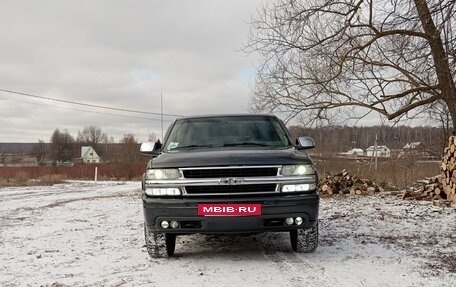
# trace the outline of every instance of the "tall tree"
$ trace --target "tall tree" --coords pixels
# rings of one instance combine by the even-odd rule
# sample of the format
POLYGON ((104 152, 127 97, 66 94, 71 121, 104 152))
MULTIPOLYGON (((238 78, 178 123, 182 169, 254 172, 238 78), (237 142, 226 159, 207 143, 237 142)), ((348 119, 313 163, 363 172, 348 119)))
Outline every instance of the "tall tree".
POLYGON ((108 137, 106 133, 104 133, 100 127, 93 126, 84 127, 83 131, 78 131, 77 141, 80 142, 87 144, 93 145, 97 145, 97 144, 106 142, 108 137))
POLYGON ((139 145, 133 134, 126 134, 121 140, 120 142, 122 147, 121 148, 121 154, 120 161, 124 164, 126 165, 128 172, 127 176, 129 181, 130 179, 131 181, 133 174, 133 169, 136 164, 140 161, 139 146, 139 145))
POLYGON ((73 159, 75 152, 74 145, 75 141, 73 137, 69 133, 66 129, 62 133, 57 127, 53 133, 50 140, 51 148, 50 152, 52 157, 54 161, 68 161, 73 159))
POLYGON ((253 19, 251 32, 246 50, 259 53, 261 59, 251 103, 254 110, 264 110, 276 112, 283 112, 287 115, 286 120, 299 116, 311 120, 328 120, 346 118, 360 118, 373 110, 391 120, 413 116, 429 108, 432 103, 439 101, 446 105, 454 127, 456 122, 456 88, 455 84, 456 52, 456 13, 454 0, 349 0, 345 1, 327 0, 279 0, 262 7, 257 17, 253 19))
POLYGON ((36 145, 35 143, 35 145, 32 152, 33 154, 37 160, 38 165, 44 165, 45 161, 45 157, 47 153, 46 143, 42 140, 40 139, 36 145))

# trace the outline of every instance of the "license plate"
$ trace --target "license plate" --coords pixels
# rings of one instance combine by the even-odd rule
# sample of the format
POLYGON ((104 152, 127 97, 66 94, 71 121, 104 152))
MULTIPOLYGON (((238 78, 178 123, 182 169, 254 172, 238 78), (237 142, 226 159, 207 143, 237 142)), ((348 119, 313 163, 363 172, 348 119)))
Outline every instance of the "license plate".
POLYGON ((201 216, 257 216, 262 214, 262 208, 261 204, 223 204, 211 203, 209 204, 198 204, 198 215, 201 216))

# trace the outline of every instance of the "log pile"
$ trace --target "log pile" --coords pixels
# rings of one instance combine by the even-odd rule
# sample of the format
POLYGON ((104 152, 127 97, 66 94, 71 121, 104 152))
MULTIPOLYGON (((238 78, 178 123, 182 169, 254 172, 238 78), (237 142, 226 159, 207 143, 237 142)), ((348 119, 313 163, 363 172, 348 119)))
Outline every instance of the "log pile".
POLYGON ((320 181, 319 185, 321 193, 330 195, 337 194, 343 194, 366 195, 372 195, 377 192, 383 191, 383 189, 375 184, 375 182, 367 179, 361 179, 356 176, 350 175, 347 171, 343 170, 343 171, 339 173, 334 175, 326 174, 324 176, 320 181))
POLYGON ((441 182, 442 180, 441 175, 430 178, 425 178, 427 179, 417 181, 413 186, 409 187, 401 192, 402 199, 430 200, 438 200, 443 199, 441 195, 443 190, 441 182))
POLYGON ((450 136, 448 145, 444 150, 441 166, 441 172, 439 176, 437 176, 423 180, 413 187, 407 189, 403 192, 402 197, 403 199, 407 198, 416 199, 440 201, 446 201, 456 203, 456 136, 450 136))
POLYGON ((442 192, 440 194, 442 198, 452 201, 456 203, 456 191, 455 193, 456 187, 456 137, 452 135, 449 139, 449 145, 445 148, 443 158, 442 160, 440 182, 442 186, 442 192))
MULTIPOLYGON (((408 188, 402 191, 395 192, 394 195, 396 194, 404 199, 428 200, 439 205, 449 205, 456 202, 456 136, 450 136, 448 145, 444 150, 441 166, 441 171, 440 175, 418 181, 415 185, 408 188)), ((338 194, 374 195, 374 193, 384 191, 381 187, 376 185, 374 181, 366 179, 361 179, 356 176, 351 175, 344 170, 336 175, 325 174, 320 181, 319 185, 321 193, 331 195, 338 194)))

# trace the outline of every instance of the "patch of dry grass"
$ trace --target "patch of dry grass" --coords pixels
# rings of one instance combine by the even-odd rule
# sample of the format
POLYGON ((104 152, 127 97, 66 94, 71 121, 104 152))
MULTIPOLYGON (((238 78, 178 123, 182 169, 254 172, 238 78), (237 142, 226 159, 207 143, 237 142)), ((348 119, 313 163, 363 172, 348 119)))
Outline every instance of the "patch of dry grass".
POLYGON ((52 186, 50 185, 65 183, 67 177, 64 175, 49 175, 43 176, 37 179, 32 179, 28 178, 26 173, 19 173, 14 177, 10 177, 0 178, 0 187, 21 186, 52 186))

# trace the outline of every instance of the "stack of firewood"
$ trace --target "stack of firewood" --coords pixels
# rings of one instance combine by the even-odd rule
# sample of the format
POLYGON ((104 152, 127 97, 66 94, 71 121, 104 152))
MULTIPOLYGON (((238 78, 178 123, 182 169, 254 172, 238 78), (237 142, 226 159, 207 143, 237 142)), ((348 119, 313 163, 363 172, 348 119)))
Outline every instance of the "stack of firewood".
POLYGON ((448 147, 445 148, 441 166, 441 174, 437 176, 420 181, 415 186, 403 191, 402 198, 411 198, 427 200, 444 200, 456 203, 456 136, 450 136, 448 147))
POLYGON ((456 202, 456 194, 455 189, 456 191, 456 136, 450 136, 448 147, 445 148, 443 158, 442 160, 440 181, 442 188, 440 195, 443 199, 446 199, 451 201, 456 202))
POLYGON ((443 188, 441 183, 442 179, 440 175, 433 177, 417 181, 413 186, 409 187, 401 192, 402 199, 407 199, 428 200, 438 200, 442 199, 443 188))
POLYGON ((368 195, 372 195, 377 192, 384 190, 375 184, 375 182, 367 179, 361 179, 356 176, 350 175, 347 171, 343 170, 343 171, 339 173, 334 175, 326 174, 324 176, 320 181, 319 185, 321 193, 330 195, 337 194, 345 194, 368 195))

